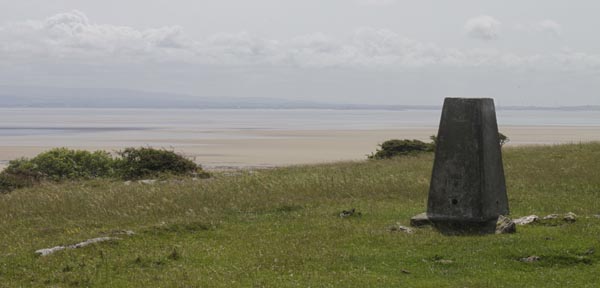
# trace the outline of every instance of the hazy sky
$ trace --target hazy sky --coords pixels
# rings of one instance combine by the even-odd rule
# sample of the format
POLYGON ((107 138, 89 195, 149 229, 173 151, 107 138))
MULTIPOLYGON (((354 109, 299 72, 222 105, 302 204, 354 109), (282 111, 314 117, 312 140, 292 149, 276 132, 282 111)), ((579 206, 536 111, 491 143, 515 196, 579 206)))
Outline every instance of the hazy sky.
POLYGON ((403 104, 441 104, 442 99, 449 96, 494 97, 499 105, 600 105, 600 40, 596 31, 600 24, 600 1, 508 0, 504 1, 458 0, 449 1, 355 0, 216 0, 212 1, 156 0, 38 0, 0 1, 0 85, 118 88, 185 93, 199 96, 266 97, 348 103, 403 104))

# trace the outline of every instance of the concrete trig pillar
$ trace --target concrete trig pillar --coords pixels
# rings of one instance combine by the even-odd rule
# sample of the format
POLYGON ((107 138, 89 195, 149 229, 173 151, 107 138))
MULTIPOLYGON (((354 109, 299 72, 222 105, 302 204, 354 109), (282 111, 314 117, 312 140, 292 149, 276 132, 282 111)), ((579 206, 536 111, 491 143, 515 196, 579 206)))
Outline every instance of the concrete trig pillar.
POLYGON ((437 144, 428 200, 427 218, 442 232, 448 234, 473 233, 494 233, 496 221, 499 215, 507 215, 509 211, 499 138, 494 103, 491 99, 445 98, 437 139, 437 144))

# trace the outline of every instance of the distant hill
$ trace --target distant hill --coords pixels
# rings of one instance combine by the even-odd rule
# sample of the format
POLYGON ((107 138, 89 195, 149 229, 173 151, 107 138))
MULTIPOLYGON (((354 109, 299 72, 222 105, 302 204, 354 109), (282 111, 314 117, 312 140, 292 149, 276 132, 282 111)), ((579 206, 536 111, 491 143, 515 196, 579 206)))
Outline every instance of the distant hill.
MULTIPOLYGON (((201 97, 183 94, 120 89, 93 88, 26 87, 18 86, 0 86, 0 107, 71 108, 184 108, 207 109, 350 109, 412 110, 440 110, 442 105, 379 105, 357 104, 329 103, 257 97, 243 97, 235 98, 201 97)), ((554 110, 577 111, 600 111, 600 106, 543 107, 531 106, 507 106, 498 108, 505 110, 554 110)))
POLYGON ((182 94, 152 92, 121 89, 97 89, 75 88, 39 87, 26 87, 0 86, 0 107, 33 107, 56 108, 172 108, 284 108, 302 106, 310 107, 317 104, 307 102, 257 98, 218 98, 198 97, 182 94))

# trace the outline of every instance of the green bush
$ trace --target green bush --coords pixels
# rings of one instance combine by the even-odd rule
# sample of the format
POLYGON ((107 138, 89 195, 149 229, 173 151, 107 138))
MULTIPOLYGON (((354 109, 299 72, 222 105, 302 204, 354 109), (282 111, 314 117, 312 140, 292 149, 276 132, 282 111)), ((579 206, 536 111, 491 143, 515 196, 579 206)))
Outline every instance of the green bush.
MULTIPOLYGON (((436 135, 431 135, 430 138, 432 142, 431 143, 427 143, 417 140, 401 140, 395 139, 386 141, 378 146, 381 146, 376 152, 368 156, 369 159, 384 159, 391 158, 397 156, 401 156, 412 155, 423 152, 433 152, 435 151, 438 140, 436 135)), ((505 135, 499 132, 499 143, 501 147, 505 144, 511 140, 505 135)))
POLYGON ((403 140, 393 139, 384 142, 379 145, 381 149, 377 149, 376 153, 372 154, 367 157, 370 159, 384 159, 391 158, 397 156, 401 156, 412 155, 423 152, 428 152, 433 151, 434 146, 430 143, 426 143, 419 140, 403 140))
POLYGON ((138 179, 158 176, 162 174, 182 175, 198 173, 204 173, 200 167, 192 161, 172 151, 161 149, 143 148, 127 148, 118 153, 121 158, 117 160, 116 165, 118 175, 122 178, 128 180, 138 179))
POLYGON ((106 152, 100 151, 92 152, 62 148, 57 148, 46 152, 42 153, 31 159, 22 158, 10 161, 8 167, 0 173, 0 191, 5 192, 24 187, 28 187, 43 180, 58 181, 73 179, 89 179, 99 177, 108 177, 112 176, 114 159, 106 152))
POLYGON ((74 180, 100 178, 118 178, 126 180, 130 180, 167 175, 192 175, 202 178, 207 178, 211 176, 192 161, 171 151, 148 148, 127 148, 117 154, 121 157, 113 158, 108 152, 102 151, 90 152, 82 150, 73 150, 65 148, 56 148, 38 155, 31 159, 23 158, 11 161, 6 169, 0 173, 0 192, 5 193, 20 188, 32 186, 42 181, 52 181, 57 182, 67 180, 74 180))
POLYGON ((431 146, 430 147, 432 152, 435 152, 437 144, 438 138, 437 140, 437 135, 432 135, 431 134, 430 139, 432 142, 430 144, 431 146))
POLYGON ((499 132, 499 142, 501 148, 503 146, 510 141, 510 138, 509 138, 505 135, 499 132))
MULTIPOLYGON (((511 140, 510 139, 505 135, 504 134, 499 132, 499 141, 500 147, 502 147, 511 140)), ((431 135, 430 138, 432 141, 431 146, 432 144, 432 151, 435 151, 436 143, 437 145, 437 136, 435 135, 431 135)))
POLYGON ((37 180, 33 178, 27 177, 20 175, 9 174, 4 172, 0 173, 0 193, 7 193, 13 190, 26 187, 29 187, 37 183, 37 180))
POLYGON ((40 154, 29 161, 31 166, 31 170, 41 174, 42 178, 54 181, 58 181, 72 179, 88 179, 100 177, 110 177, 113 173, 113 160, 111 156, 108 152, 100 151, 91 152, 83 150, 73 150, 65 148, 57 148, 40 154))

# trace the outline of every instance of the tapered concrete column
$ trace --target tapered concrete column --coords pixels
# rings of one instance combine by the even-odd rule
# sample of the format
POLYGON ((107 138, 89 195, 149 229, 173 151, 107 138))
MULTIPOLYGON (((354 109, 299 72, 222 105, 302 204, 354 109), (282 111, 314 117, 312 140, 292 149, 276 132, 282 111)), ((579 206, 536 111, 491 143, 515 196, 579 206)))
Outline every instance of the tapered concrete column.
POLYGON ((444 233, 452 234, 465 233, 494 233, 496 221, 499 215, 505 215, 509 213, 502 159, 494 103, 491 99, 445 98, 437 139, 435 157, 429 193, 427 215, 431 222, 444 233))

